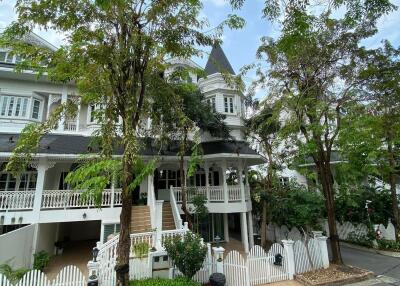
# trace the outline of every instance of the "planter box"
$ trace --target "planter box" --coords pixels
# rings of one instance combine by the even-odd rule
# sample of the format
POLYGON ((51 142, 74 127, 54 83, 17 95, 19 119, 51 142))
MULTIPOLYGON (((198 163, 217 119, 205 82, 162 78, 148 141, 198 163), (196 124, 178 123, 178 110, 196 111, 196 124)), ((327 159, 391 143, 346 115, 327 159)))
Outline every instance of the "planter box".
MULTIPOLYGON (((306 278, 307 274, 300 274, 295 276, 295 280, 296 280, 304 285, 311 286, 331 286, 346 285, 350 283, 354 283, 370 279, 374 277, 374 273, 370 271, 351 266, 344 266, 347 268, 352 272, 351 276, 341 278, 331 279, 328 278, 321 281, 316 281, 306 278)), ((335 271, 339 271, 341 270, 337 270, 335 271)), ((346 271, 341 271, 344 272, 346 271)))

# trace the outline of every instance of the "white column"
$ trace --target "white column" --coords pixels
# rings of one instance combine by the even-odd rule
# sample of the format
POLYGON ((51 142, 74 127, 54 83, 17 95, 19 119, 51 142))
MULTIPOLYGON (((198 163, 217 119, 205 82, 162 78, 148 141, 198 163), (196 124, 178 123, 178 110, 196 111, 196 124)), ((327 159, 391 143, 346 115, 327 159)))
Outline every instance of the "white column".
POLYGON ((294 245, 294 241, 290 240, 282 240, 283 245, 284 247, 285 253, 283 256, 284 258, 282 259, 286 259, 287 263, 287 270, 289 275, 289 279, 292 280, 293 280, 295 274, 295 270, 294 251, 293 247, 294 245))
POLYGON ((113 177, 111 184, 111 198, 110 207, 112 208, 114 207, 115 189, 114 179, 113 177))
POLYGON ((206 193, 207 201, 211 200, 210 199, 210 195, 209 180, 209 166, 207 161, 205 161, 204 164, 205 173, 206 187, 206 193))
POLYGON ((231 241, 229 239, 229 226, 228 213, 224 213, 223 215, 224 231, 224 237, 226 242, 227 242, 231 241))
POLYGON ((243 181, 243 169, 242 162, 239 162, 238 169, 238 176, 240 189, 241 195, 241 201, 244 202, 245 202, 245 193, 243 181))
POLYGON ((325 269, 329 267, 329 259, 327 245, 327 237, 325 236, 318 236, 316 238, 318 242, 321 254, 322 262, 323 266, 325 269))
POLYGON ((78 98, 77 107, 76 122, 76 131, 77 133, 80 129, 80 120, 81 106, 81 102, 80 98, 78 98))
POLYGON ((222 173, 222 179, 224 195, 224 202, 227 203, 228 203, 228 188, 226 180, 226 176, 227 164, 225 160, 223 160, 221 165, 222 173))
POLYGON ((248 253, 249 251, 248 231, 247 223, 246 212, 242 212, 240 213, 241 231, 241 237, 243 246, 245 253, 248 253))
POLYGON ((247 214, 248 222, 249 241, 249 245, 250 249, 254 246, 254 239, 253 224, 252 213, 250 210, 247 214))
POLYGON ((35 193, 34 200, 33 211, 34 217, 33 222, 38 224, 40 216, 41 204, 43 194, 46 170, 53 167, 54 163, 53 162, 49 162, 45 159, 41 159, 37 164, 35 163, 31 164, 32 166, 33 167, 37 169, 37 177, 35 193))
MULTIPOLYGON (((67 87, 64 85, 62 89, 61 104, 65 104, 67 101, 68 96, 67 93, 67 87)), ((63 115, 60 119, 58 127, 58 131, 64 131, 64 128, 65 118, 63 115)))

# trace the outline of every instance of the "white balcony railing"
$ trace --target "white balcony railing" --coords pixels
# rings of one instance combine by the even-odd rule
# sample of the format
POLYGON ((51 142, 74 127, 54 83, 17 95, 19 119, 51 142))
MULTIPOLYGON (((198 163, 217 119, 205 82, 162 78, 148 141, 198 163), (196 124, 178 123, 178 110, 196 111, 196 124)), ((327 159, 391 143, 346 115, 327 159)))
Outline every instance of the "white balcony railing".
MULTIPOLYGON (((202 186, 200 187, 187 187, 188 193, 188 202, 191 202, 193 198, 197 195, 204 195, 207 199, 207 201, 212 202, 225 202, 224 190, 224 186, 210 186, 206 187, 202 186)), ((230 202, 242 201, 242 196, 241 187, 238 185, 231 186, 227 186, 227 200, 230 202)), ((171 187, 171 190, 175 193, 176 202, 181 203, 182 201, 182 194, 181 187, 171 187)), ((249 198, 249 191, 248 187, 245 187, 245 199, 248 200, 249 198)))
POLYGON ((0 191, 0 210, 26 210, 33 209, 35 192, 34 190, 29 190, 27 191, 0 191))
POLYGON ((64 124, 64 129, 65 131, 69 131, 74 132, 72 131, 77 131, 77 122, 75 121, 66 121, 64 124))
MULTIPOLYGON (((96 207, 96 202, 94 196, 90 196, 86 198, 83 191, 63 190, 44 190, 43 192, 41 206, 42 209, 48 209, 71 208, 96 207)), ((107 189, 102 192, 101 197, 101 206, 104 207, 111 206, 112 198, 112 191, 107 189)), ((114 190, 114 206, 121 204, 121 190, 117 189, 118 190, 114 190)))
POLYGON ((241 190, 240 186, 236 185, 238 186, 228 186, 228 200, 231 201, 240 201, 242 198, 241 194, 241 190))

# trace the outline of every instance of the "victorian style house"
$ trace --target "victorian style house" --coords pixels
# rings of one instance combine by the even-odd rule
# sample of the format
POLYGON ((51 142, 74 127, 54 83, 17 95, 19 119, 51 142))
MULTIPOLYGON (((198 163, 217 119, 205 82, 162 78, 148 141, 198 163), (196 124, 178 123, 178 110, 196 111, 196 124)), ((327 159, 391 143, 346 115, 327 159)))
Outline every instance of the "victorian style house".
MULTIPOLYGON (((77 96, 78 92, 73 84, 59 84, 51 82, 45 77, 38 78, 29 71, 15 73, 15 65, 20 59, 6 50, 0 50, 0 234, 5 233, 28 224, 40 225, 32 238, 37 251, 43 249, 51 253, 54 251, 54 243, 58 241, 75 241, 95 239, 104 242, 113 234, 119 232, 119 217, 121 209, 121 190, 115 185, 111 185, 103 192, 101 209, 96 208, 90 200, 85 202, 81 201, 82 191, 72 191, 65 181, 66 174, 75 168, 81 155, 90 153, 89 143, 93 132, 98 126, 93 115, 96 105, 79 104, 77 116, 72 120, 62 119, 58 125, 58 129, 43 138, 29 168, 17 178, 3 170, 10 157, 18 139, 19 134, 26 124, 33 122, 43 122, 57 106, 77 96)), ((254 244, 251 213, 252 209, 247 173, 249 167, 265 163, 263 157, 248 146, 244 139, 244 95, 227 85, 220 71, 228 72, 234 75, 234 71, 220 46, 215 45, 203 70, 207 77, 199 78, 194 74, 190 74, 190 81, 195 82, 205 96, 206 101, 218 111, 226 116, 225 120, 231 131, 232 140, 222 140, 208 136, 202 136, 201 146, 203 153, 202 164, 187 183, 190 188, 190 197, 196 194, 203 194, 207 199, 208 217, 200 224, 200 231, 205 241, 213 241, 218 236, 224 241, 229 241, 231 236, 241 240, 245 252, 254 244), (236 174, 235 180, 230 180, 232 171, 236 174)), ((172 147, 162 154, 154 174, 146 178, 141 184, 139 189, 144 205, 132 207, 133 222, 131 228, 132 234, 155 229, 168 230, 182 228, 181 195, 178 150, 172 147)), ((172 68, 183 67, 202 68, 190 60, 171 59, 172 68)), ((44 45, 51 49, 56 48, 37 35, 32 34, 28 40, 35 44, 44 45)), ((145 160, 158 155, 151 147, 142 149, 142 155, 145 160)))

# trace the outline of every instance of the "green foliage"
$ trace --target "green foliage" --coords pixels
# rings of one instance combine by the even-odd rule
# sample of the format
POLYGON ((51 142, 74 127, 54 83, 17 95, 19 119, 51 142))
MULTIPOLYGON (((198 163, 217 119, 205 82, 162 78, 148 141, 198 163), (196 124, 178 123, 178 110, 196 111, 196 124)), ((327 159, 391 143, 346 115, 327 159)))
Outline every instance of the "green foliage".
POLYGON ((39 270, 42 271, 47 266, 50 261, 50 257, 51 258, 49 253, 45 251, 41 251, 35 254, 34 253, 34 258, 33 269, 39 270))
POLYGON ((153 278, 142 280, 138 280, 130 281, 130 285, 133 286, 200 286, 200 284, 198 283, 183 277, 172 279, 167 279, 153 278))
POLYGON ((355 232, 351 232, 348 236, 347 241, 358 245, 372 248, 374 243, 375 238, 373 232, 371 233, 373 234, 364 235, 360 235, 355 232))
POLYGON ((31 269, 22 268, 18 268, 20 269, 13 270, 11 266, 5 263, 0 265, 0 274, 4 275, 11 283, 15 284, 31 269))
POLYGON ((279 225, 285 225, 290 228, 294 226, 299 227, 306 227, 315 228, 318 224, 319 220, 324 217, 324 200, 321 194, 316 192, 310 191, 303 187, 292 183, 288 186, 274 192, 270 198, 271 216, 272 221, 279 225))
POLYGON ((193 210, 194 222, 193 230, 200 234, 199 231, 200 224, 206 219, 209 213, 207 206, 206 207, 207 200, 206 196, 202 195, 203 194, 198 194, 193 197, 191 202, 193 206, 193 210))
POLYGON ((133 250, 132 250, 134 255, 139 258, 143 258, 148 256, 149 249, 151 248, 147 242, 141 242, 133 245, 133 250))
POLYGON ((347 221, 354 223, 366 223, 368 220, 368 215, 367 211, 369 212, 369 216, 372 224, 386 223, 389 219, 393 219, 393 215, 389 207, 391 204, 391 199, 390 192, 384 189, 361 186, 357 189, 354 189, 340 188, 335 196, 336 214, 337 220, 342 222, 347 221), (369 210, 364 209, 367 200, 372 201, 369 204, 369 210))
POLYGON ((394 251, 400 252, 400 242, 398 241, 394 241, 382 239, 381 240, 377 240, 378 245, 379 249, 385 250, 394 251))
POLYGON ((207 248, 205 244, 203 244, 200 236, 191 232, 188 232, 182 237, 178 235, 166 240, 164 246, 167 252, 173 263, 186 278, 191 279, 202 266, 207 253, 207 248))

